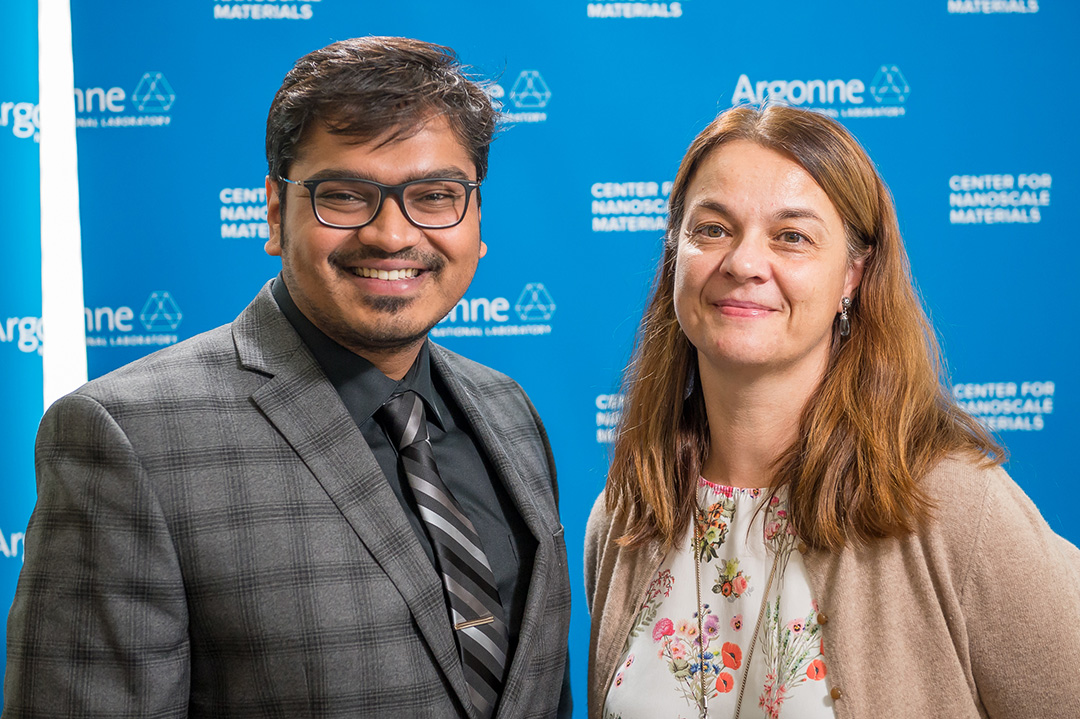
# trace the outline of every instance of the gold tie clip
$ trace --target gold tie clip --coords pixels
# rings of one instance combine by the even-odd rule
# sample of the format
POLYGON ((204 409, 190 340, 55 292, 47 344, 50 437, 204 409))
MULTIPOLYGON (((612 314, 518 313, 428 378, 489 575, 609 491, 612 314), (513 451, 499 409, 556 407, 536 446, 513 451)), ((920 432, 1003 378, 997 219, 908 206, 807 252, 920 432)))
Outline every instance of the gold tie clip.
POLYGON ((480 626, 494 622, 494 615, 488 615, 488 616, 473 620, 466 621, 454 624, 454 630, 461 630, 477 626, 480 626))

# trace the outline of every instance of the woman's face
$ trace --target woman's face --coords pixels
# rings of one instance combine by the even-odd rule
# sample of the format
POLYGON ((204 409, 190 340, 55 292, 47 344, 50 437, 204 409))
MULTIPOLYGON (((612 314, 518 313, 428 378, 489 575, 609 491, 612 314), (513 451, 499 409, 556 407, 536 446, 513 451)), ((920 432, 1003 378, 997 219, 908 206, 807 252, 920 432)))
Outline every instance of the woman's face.
POLYGON ((824 191, 799 164, 781 154, 748 141, 736 140, 722 145, 704 158, 688 186, 685 212, 677 248, 674 304, 681 327, 698 351, 700 361, 720 370, 757 369, 824 371, 828 357, 833 322, 844 296, 851 296, 861 278, 863 261, 849 264, 843 222, 824 191))

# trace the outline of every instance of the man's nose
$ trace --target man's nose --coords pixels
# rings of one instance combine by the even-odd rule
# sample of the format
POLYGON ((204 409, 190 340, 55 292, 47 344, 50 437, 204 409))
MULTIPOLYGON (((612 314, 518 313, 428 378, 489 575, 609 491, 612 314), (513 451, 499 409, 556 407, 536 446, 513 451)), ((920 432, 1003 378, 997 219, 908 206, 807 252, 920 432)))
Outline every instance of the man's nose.
POLYGON ((422 231, 410 222, 404 212, 401 197, 388 196, 384 200, 377 215, 372 222, 358 230, 358 237, 362 243, 379 248, 391 254, 419 243, 422 237, 422 231))

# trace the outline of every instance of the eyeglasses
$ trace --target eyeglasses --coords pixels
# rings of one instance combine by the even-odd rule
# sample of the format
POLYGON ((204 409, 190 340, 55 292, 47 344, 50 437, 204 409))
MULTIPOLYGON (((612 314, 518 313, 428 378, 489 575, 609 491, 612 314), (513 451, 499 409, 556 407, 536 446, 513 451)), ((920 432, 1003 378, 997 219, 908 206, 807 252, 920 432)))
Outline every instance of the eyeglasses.
POLYGON ((388 185, 371 181, 351 178, 334 178, 298 181, 281 177, 281 181, 304 188, 308 191, 315 216, 322 225, 340 229, 356 229, 370 224, 377 216, 387 196, 396 197, 406 218, 411 224, 424 229, 442 229, 456 226, 464 219, 472 192, 480 187, 480 182, 449 178, 435 178, 416 180, 396 185, 388 185))

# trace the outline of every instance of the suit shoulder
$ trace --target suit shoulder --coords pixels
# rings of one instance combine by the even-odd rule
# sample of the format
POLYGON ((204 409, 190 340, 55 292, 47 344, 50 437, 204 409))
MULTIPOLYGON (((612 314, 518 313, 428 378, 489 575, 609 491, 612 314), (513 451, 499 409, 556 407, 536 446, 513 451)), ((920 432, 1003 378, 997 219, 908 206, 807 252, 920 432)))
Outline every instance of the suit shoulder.
POLYGON ((225 376, 229 374, 228 370, 237 366, 237 356, 229 325, 223 325, 133 361, 85 384, 73 393, 90 397, 107 407, 128 400, 157 398, 166 399, 173 394, 190 396, 205 393, 220 393, 226 384, 225 376))
POLYGON ((463 380, 467 380, 483 392, 493 391, 498 392, 515 391, 525 397, 526 395, 519 383, 504 373, 465 357, 432 342, 431 351, 437 362, 443 363, 463 380))

